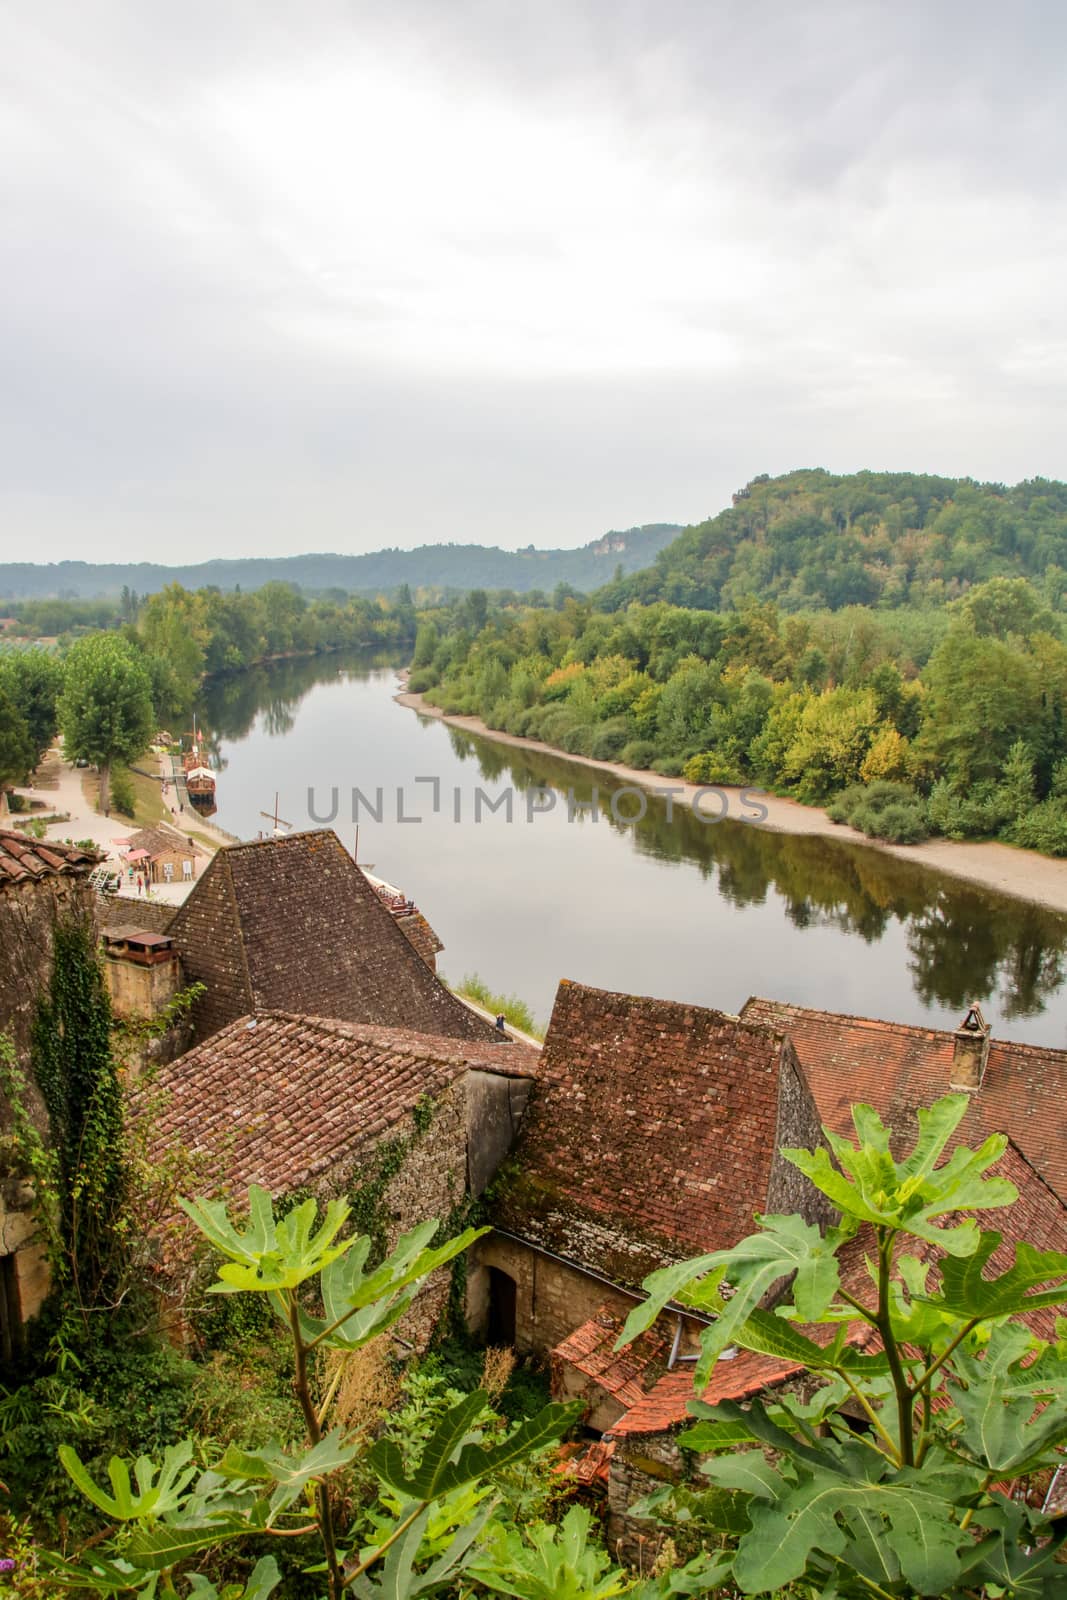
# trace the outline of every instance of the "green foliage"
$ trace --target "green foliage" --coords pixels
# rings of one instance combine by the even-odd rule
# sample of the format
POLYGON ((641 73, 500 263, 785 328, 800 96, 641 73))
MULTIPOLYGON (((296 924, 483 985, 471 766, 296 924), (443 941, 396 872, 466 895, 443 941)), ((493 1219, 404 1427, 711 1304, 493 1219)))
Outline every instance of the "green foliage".
POLYGON ((903 844, 917 843, 926 838, 929 831, 924 800, 908 785, 887 780, 881 780, 868 785, 856 785, 842 792, 827 808, 827 814, 833 822, 846 823, 872 837, 903 844))
POLYGON ((431 699, 447 711, 481 715, 491 726, 543 741, 569 754, 612 760, 701 784, 763 785, 813 804, 831 804, 848 794, 835 813, 872 837, 896 843, 919 843, 931 830, 955 838, 993 835, 1061 851, 1065 834, 1055 773, 1067 770, 1067 654, 1055 615, 1022 579, 993 579, 973 586, 960 604, 937 612, 874 611, 853 605, 839 611, 790 614, 742 595, 735 610, 716 615, 655 602, 614 614, 574 606, 559 613, 490 606, 486 625, 474 634, 464 608, 438 608, 431 699))
POLYGON ((126 772, 116 771, 111 774, 110 783, 110 797, 112 809, 132 819, 136 811, 136 795, 131 779, 126 772))
POLYGON ((467 974, 455 988, 455 992, 468 998, 495 1016, 502 1014, 511 1026, 536 1038, 543 1038, 544 1030, 540 1027, 528 1005, 518 996, 495 993, 477 974, 467 974))
POLYGON ((0 656, 0 688, 7 696, 18 715, 25 724, 35 755, 31 765, 35 765, 51 744, 57 731, 57 702, 62 680, 62 669, 56 656, 46 650, 35 648, 14 652, 0 656))
POLYGON ((572 1507, 557 1526, 535 1521, 521 1529, 497 1527, 490 1544, 469 1568, 469 1574, 492 1593, 514 1596, 521 1600, 608 1600, 628 1592, 633 1585, 620 1569, 612 1569, 609 1555, 592 1541, 593 1525, 591 1515, 585 1508, 572 1507))
POLYGON ((128 1259, 132 1245, 125 1208, 128 1180, 122 1096, 111 1045, 112 1015, 89 922, 75 920, 57 924, 53 934, 53 967, 48 996, 39 1003, 32 1034, 33 1073, 48 1112, 54 1170, 40 1196, 43 1215, 52 1218, 51 1256, 55 1291, 62 1296, 67 1314, 77 1319, 87 1334, 91 1318, 118 1305, 128 1278, 128 1259))
MULTIPOLYGON (((320 1394, 312 1380, 318 1355, 351 1356, 393 1325, 429 1276, 456 1257, 478 1235, 472 1230, 434 1247, 437 1222, 429 1220, 405 1236, 378 1267, 367 1270, 372 1241, 366 1236, 343 1236, 348 1207, 334 1200, 320 1219, 314 1200, 302 1201, 278 1218, 265 1190, 251 1189, 247 1225, 234 1224, 223 1206, 210 1201, 186 1202, 187 1212, 222 1259, 214 1289, 219 1295, 264 1294, 291 1339, 295 1393, 306 1437, 294 1446, 231 1444, 204 1467, 190 1438, 168 1443, 159 1462, 144 1454, 132 1464, 112 1456, 103 1485, 72 1447, 59 1452, 72 1482, 120 1533, 91 1541, 74 1554, 42 1556, 58 1590, 140 1595, 213 1593, 208 1576, 190 1571, 188 1564, 269 1541, 316 1537, 322 1558, 310 1569, 320 1575, 327 1598, 389 1596, 393 1600, 438 1593, 471 1564, 476 1543, 495 1512, 492 1483, 558 1439, 576 1417, 578 1407, 551 1405, 509 1431, 486 1432, 488 1396, 482 1391, 457 1398, 428 1419, 415 1450, 387 1435, 371 1446, 327 1423, 342 1367, 320 1394), (357 1470, 377 1485, 382 1510, 369 1517, 374 1536, 367 1545, 341 1538, 342 1484, 357 1470)), ((252 1571, 246 1592, 268 1594, 282 1577, 271 1555, 252 1571)))
POLYGON ((37 755, 27 723, 4 684, 0 678, 0 788, 10 784, 23 783, 36 764, 37 755))
POLYGON ((1011 487, 908 473, 862 472, 845 476, 807 468, 775 478, 758 477, 736 494, 731 508, 683 532, 657 556, 653 565, 598 592, 597 603, 615 612, 631 604, 663 601, 682 606, 730 611, 748 594, 772 599, 789 612, 860 605, 890 608, 944 605, 989 579, 998 586, 982 605, 967 608, 974 626, 988 635, 1039 629, 1047 612, 1040 597, 1019 596, 1021 579, 1044 580, 1049 567, 1067 567, 1067 484, 1037 479, 1011 487))
POLYGON ((810 1402, 783 1390, 770 1402, 690 1404, 696 1421, 679 1442, 704 1456, 699 1470, 709 1489, 660 1491, 636 1511, 678 1517, 718 1550, 687 1565, 681 1592, 698 1593, 730 1583, 742 1594, 831 1593, 839 1597, 1053 1595, 1063 1586, 1055 1555, 1067 1538, 1067 1526, 1041 1509, 1041 1495, 1008 1502, 993 1485, 1049 1471, 1067 1438, 1067 1323, 1060 1322, 1058 1342, 1045 1343, 1014 1317, 1067 1303, 1067 1254, 1038 1251, 1023 1241, 996 1276, 988 1268, 1001 1257, 1002 1235, 981 1230, 973 1214, 1014 1203, 1018 1193, 993 1169, 1007 1142, 993 1135, 976 1150, 952 1144, 969 1100, 956 1094, 919 1113, 918 1140, 901 1160, 892 1155, 889 1132, 869 1106, 853 1108, 856 1144, 825 1130, 827 1147, 782 1152, 840 1212, 841 1224, 822 1233, 797 1217, 763 1217, 761 1230, 732 1248, 665 1269, 645 1282, 650 1299, 631 1313, 621 1344, 649 1326, 670 1301, 710 1314, 694 1382, 699 1393, 728 1344, 795 1360, 815 1382, 810 1402), (863 1229, 865 1284, 842 1273, 842 1251, 863 1229), (867 1436, 854 1431, 857 1413, 871 1426, 867 1436))
POLYGON ((109 799, 109 765, 116 760, 130 762, 142 753, 151 739, 154 722, 151 681, 140 655, 127 641, 112 633, 91 635, 76 642, 65 658, 63 688, 57 707, 67 760, 84 759, 101 769, 101 798, 106 809, 109 799))

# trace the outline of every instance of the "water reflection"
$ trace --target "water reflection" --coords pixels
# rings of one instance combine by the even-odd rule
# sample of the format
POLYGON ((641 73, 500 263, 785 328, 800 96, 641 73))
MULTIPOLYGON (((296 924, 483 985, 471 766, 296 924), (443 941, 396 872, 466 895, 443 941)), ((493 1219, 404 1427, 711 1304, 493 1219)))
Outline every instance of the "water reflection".
POLYGON ((715 883, 721 897, 736 908, 765 904, 772 893, 781 899, 785 916, 798 931, 828 926, 874 945, 895 921, 905 928, 915 989, 922 1002, 961 1011, 977 996, 999 992, 1005 1017, 1038 1015, 1063 984, 1067 920, 1025 902, 998 896, 875 849, 813 835, 790 835, 727 819, 712 825, 698 821, 687 808, 674 807, 669 819, 666 802, 650 795, 646 817, 631 826, 617 821, 610 808, 610 795, 624 786, 622 781, 568 761, 497 744, 450 727, 450 743, 459 759, 474 762, 484 780, 509 782, 519 789, 548 786, 586 806, 598 795, 600 824, 631 837, 634 850, 655 859, 687 863, 715 883))
MULTIPOLYGON (((778 833, 730 820, 710 825, 651 796, 643 821, 619 823, 609 808, 618 781, 568 760, 495 743, 396 708, 389 656, 345 654, 269 665, 216 681, 204 696, 203 717, 214 743, 221 825, 251 838, 280 791, 280 814, 309 827, 308 792, 394 791, 431 772, 468 796, 462 825, 455 826, 448 803, 416 827, 398 825, 394 816, 363 828, 361 852, 420 901, 446 945, 445 970, 454 977, 477 970, 495 989, 523 994, 546 1019, 560 977, 737 1010, 753 992, 843 1011, 951 1027, 973 999, 984 1003, 999 1033, 1063 1045, 1066 919, 1031 905, 976 889, 913 861, 835 839, 778 833), (495 799, 506 786, 553 788, 561 796, 552 814, 527 827, 520 798, 511 825, 497 813, 474 825, 470 801, 479 786, 495 799), (598 821, 567 822, 567 791, 580 804, 591 802, 595 786, 600 798, 598 821)), ((351 848, 352 819, 342 810, 337 829, 351 848)), ((427 811, 425 786, 414 793, 414 810, 427 811)))

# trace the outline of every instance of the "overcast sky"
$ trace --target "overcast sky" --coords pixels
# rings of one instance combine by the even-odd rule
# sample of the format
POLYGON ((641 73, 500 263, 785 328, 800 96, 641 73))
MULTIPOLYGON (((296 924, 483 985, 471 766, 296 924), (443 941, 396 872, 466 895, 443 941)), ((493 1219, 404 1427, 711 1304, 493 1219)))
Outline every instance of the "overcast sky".
POLYGON ((1067 474, 1066 5, 1054 0, 480 0, 182 0, 0 0, 0 554, 7 559, 177 560, 454 541, 571 546, 635 522, 700 520, 752 475, 804 465, 917 469, 1003 480, 1067 474))

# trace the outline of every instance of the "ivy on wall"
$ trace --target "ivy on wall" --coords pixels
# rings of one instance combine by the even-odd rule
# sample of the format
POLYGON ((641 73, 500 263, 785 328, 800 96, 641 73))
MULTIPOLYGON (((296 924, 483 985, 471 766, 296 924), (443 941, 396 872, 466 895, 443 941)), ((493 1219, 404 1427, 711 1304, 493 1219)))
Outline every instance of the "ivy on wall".
POLYGON ((93 931, 87 919, 73 918, 56 924, 53 937, 53 968, 48 994, 39 1002, 31 1036, 31 1065, 48 1113, 50 1140, 55 1159, 53 1195, 57 1248, 53 1262, 54 1285, 88 1329, 89 1313, 115 1304, 125 1265, 127 1224, 125 1205, 128 1188, 122 1092, 111 1047, 112 1014, 97 956, 93 931))

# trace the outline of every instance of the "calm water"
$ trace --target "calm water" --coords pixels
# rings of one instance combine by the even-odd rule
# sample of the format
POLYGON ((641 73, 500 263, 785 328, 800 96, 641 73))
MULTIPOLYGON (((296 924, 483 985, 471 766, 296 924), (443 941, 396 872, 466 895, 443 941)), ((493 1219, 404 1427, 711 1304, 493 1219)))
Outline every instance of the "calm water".
POLYGON ((829 840, 783 835, 729 820, 709 826, 651 799, 645 821, 630 827, 612 820, 604 776, 555 757, 542 758, 459 733, 395 705, 396 670, 380 660, 334 656, 258 669, 213 685, 201 708, 220 766, 218 823, 243 838, 255 837, 278 792, 280 816, 300 828, 328 819, 338 789, 336 829, 351 850, 354 839, 352 788, 357 786, 375 807, 381 787, 381 822, 360 808, 359 860, 415 898, 444 942, 441 969, 453 979, 475 971, 495 990, 519 994, 546 1020, 560 977, 737 1011, 752 993, 884 1018, 954 1027, 971 999, 980 1000, 998 1035, 1067 1046, 1067 920, 973 888, 876 851, 829 840), (600 818, 568 821, 566 791, 588 802, 595 782, 600 789, 600 818), (502 810, 473 819, 477 789, 496 802, 509 786, 516 792, 511 823, 502 810), (529 791, 543 786, 558 795, 556 806, 526 822, 529 791), (416 778, 440 780, 436 814, 433 786, 416 778))

